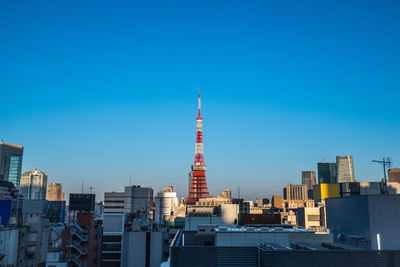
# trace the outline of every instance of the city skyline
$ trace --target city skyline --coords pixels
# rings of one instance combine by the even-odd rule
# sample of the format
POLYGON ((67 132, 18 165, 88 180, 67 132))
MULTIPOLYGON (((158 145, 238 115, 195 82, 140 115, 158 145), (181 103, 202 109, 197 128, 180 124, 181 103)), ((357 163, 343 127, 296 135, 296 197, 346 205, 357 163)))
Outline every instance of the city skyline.
POLYGON ((356 12, 341 8, 344 2, 333 5, 318 3, 293 4, 286 8, 276 3, 233 3, 228 7, 219 4, 200 5, 179 2, 173 9, 164 2, 157 6, 140 3, 109 7, 105 4, 77 4, 80 8, 66 7, 69 12, 62 13, 64 6, 56 3, 17 5, 3 2, 0 12, 0 54, 3 59, 0 63, 2 98, 16 101, 6 101, 0 106, 1 138, 7 143, 24 145, 22 172, 36 168, 48 174, 48 182, 62 183, 66 194, 80 192, 83 179, 86 192, 92 185, 98 201, 102 199, 105 191, 120 191, 129 183, 150 186, 156 192, 172 184, 180 197, 187 197, 187 173, 193 161, 197 88, 201 86, 203 99, 205 153, 207 160, 207 183, 211 195, 217 195, 227 187, 236 195, 238 185, 242 195, 249 199, 279 194, 286 183, 301 184, 301 170, 317 170, 317 162, 334 162, 337 155, 353 155, 355 180, 366 181, 379 181, 382 176, 381 167, 370 160, 391 156, 395 167, 400 167, 399 137, 400 124, 398 67, 400 40, 396 15, 400 9, 398 3, 389 1, 385 4, 353 2, 356 12), (310 14, 319 18, 318 25, 307 19, 310 14), (93 10, 88 19, 84 10, 93 10), (197 7, 196 16, 190 16, 197 7))

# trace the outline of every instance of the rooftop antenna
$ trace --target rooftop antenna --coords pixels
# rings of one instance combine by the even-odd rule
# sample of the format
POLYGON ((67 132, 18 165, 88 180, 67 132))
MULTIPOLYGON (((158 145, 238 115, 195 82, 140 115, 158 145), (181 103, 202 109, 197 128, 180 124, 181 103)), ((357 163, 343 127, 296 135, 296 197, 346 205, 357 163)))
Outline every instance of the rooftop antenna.
POLYGON ((91 186, 89 187, 90 193, 91 195, 92 193, 92 189, 95 189, 91 186))
POLYGON ((130 188, 132 186, 131 182, 132 174, 131 172, 130 174, 130 184, 129 182, 130 188))
POLYGON ((84 187, 84 180, 82 178, 82 186, 81 191, 82 189, 82 193, 83 195, 84 187))
POLYGON ((381 164, 383 166, 384 178, 382 179, 383 187, 382 189, 381 187, 381 193, 385 194, 388 193, 387 186, 387 180, 386 169, 389 169, 391 165, 391 161, 389 157, 387 157, 380 160, 372 160, 372 162, 375 162, 381 164))

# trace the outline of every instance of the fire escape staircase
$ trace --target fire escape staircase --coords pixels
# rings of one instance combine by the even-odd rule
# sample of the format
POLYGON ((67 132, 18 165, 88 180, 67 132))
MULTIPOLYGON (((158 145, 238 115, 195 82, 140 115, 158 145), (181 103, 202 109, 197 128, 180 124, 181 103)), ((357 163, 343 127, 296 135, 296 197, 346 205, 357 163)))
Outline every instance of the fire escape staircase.
POLYGON ((69 260, 73 262, 77 265, 77 266, 82 267, 86 266, 86 263, 81 260, 80 257, 87 254, 88 249, 81 246, 82 241, 83 242, 87 242, 88 240, 88 231, 84 229, 76 222, 72 222, 70 225, 70 230, 71 236, 73 236, 77 237, 77 241, 76 241, 72 238, 68 245, 67 246, 79 253, 78 254, 73 256, 73 258, 69 260))

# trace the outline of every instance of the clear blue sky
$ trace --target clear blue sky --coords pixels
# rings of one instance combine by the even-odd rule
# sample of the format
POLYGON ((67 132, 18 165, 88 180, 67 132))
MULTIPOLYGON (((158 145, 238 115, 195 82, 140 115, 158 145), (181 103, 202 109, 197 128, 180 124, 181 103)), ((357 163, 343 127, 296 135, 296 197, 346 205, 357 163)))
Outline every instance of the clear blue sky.
POLYGON ((49 182, 62 182, 66 192, 81 192, 81 180, 85 179, 85 192, 92 184, 98 200, 103 198, 103 191, 122 190, 132 173, 132 183, 153 187, 156 192, 166 185, 174 185, 180 196, 186 196, 189 170, 194 158, 195 126, 198 87, 202 87, 206 173, 210 193, 214 195, 228 187, 236 194, 239 185, 243 197, 252 198, 281 193, 285 183, 300 183, 301 170, 316 170, 318 160, 334 161, 336 155, 354 155, 356 180, 378 180, 382 175, 381 167, 369 161, 391 155, 396 167, 400 167, 400 1, 193 1, 1 1, 0 6, 0 139, 25 146, 23 170, 37 168, 49 174, 49 182))

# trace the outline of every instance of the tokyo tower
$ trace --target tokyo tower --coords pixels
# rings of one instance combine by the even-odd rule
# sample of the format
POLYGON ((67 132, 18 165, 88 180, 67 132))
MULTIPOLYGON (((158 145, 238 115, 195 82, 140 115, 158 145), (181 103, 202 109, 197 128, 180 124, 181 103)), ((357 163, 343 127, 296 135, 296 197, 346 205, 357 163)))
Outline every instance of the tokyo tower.
POLYGON ((199 88, 198 105, 198 110, 196 139, 195 156, 194 163, 192 166, 192 170, 189 175, 190 185, 189 190, 189 194, 186 201, 187 204, 194 204, 201 198, 205 198, 209 197, 209 194, 205 176, 205 172, 207 168, 204 164, 203 144, 202 135, 202 126, 201 107, 201 103, 200 90, 199 88))

